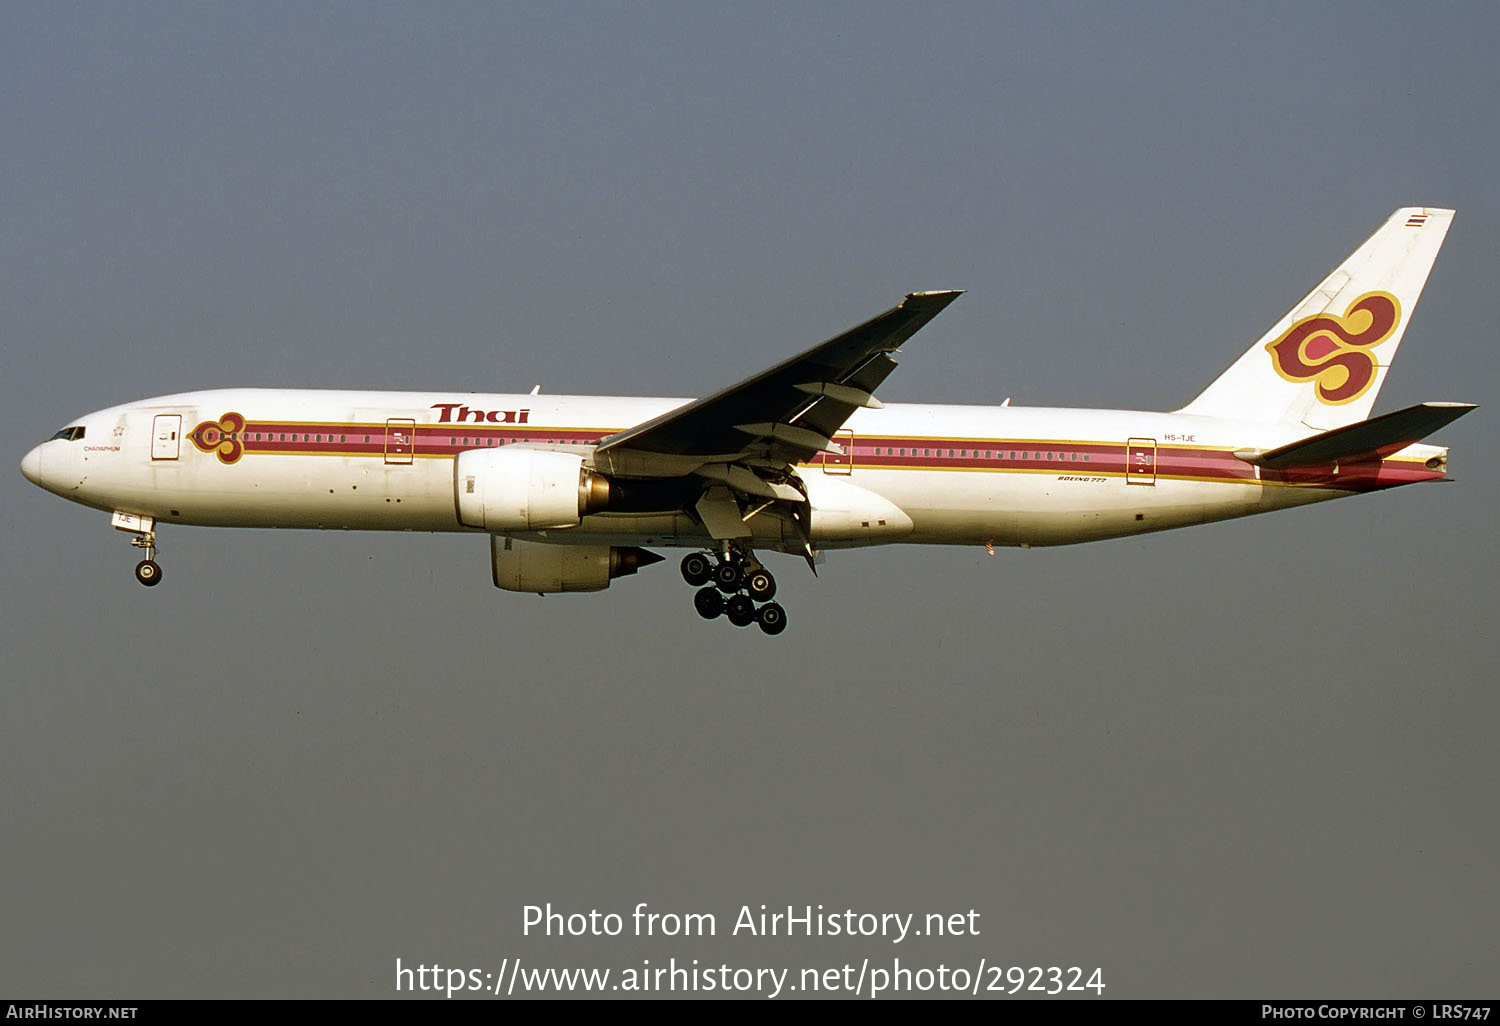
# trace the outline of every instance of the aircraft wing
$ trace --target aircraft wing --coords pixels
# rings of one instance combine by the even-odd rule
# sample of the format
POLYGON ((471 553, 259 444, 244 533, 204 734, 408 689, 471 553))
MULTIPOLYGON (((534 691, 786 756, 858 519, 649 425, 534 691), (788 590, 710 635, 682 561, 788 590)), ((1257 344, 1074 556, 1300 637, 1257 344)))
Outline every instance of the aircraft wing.
POLYGON ((831 447, 831 439, 857 407, 879 407, 872 393, 897 365, 890 355, 962 293, 958 290, 909 294, 900 304, 865 323, 720 392, 603 439, 596 449, 596 461, 620 474, 661 477, 693 472, 705 464, 732 464, 746 459, 793 465, 831 447))

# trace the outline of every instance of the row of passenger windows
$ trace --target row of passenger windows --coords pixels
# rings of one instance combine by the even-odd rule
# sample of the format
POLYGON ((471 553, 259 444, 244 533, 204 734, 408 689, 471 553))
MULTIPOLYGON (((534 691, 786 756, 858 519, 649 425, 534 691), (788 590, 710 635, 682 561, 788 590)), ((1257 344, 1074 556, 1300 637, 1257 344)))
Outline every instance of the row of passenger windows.
MULTIPOLYGON (((346 443, 348 435, 294 433, 256 432, 226 432, 219 435, 222 439, 231 441, 240 440, 244 441, 291 442, 334 442, 336 437, 338 443, 346 443)), ((367 444, 371 442, 371 435, 363 435, 363 442, 367 444)))
MULTIPOLYGON (((227 440, 243 439, 256 441, 307 442, 330 442, 347 443, 347 435, 291 433, 254 432, 232 433, 222 435, 227 440)), ((1090 461, 1090 453, 1023 450, 1010 450, 1008 458, 1012 460, 1090 461)), ((450 436, 450 446, 469 445, 492 447, 518 443, 524 439, 517 438, 450 436)), ((982 458, 986 459, 1007 458, 1006 450, 989 450, 947 449, 947 458, 982 458)), ((908 448, 874 447, 874 456, 908 456, 908 448)), ((84 429, 79 426, 58 431, 54 437, 75 440, 83 437, 84 429)), ((910 448, 910 456, 943 457, 943 450, 910 448)), ((545 444, 563 443, 569 440, 548 438, 537 440, 545 444)), ((369 444, 373 437, 367 434, 363 436, 363 444, 369 444)), ((576 444, 595 444, 587 440, 576 444)))
MULTIPOLYGON (((492 447, 497 444, 497 438, 487 437, 466 438, 450 437, 450 446, 457 446, 461 444, 465 446, 483 446, 492 447)), ((541 444, 597 444, 597 440, 579 440, 557 439, 547 438, 549 439, 530 439, 541 444)), ((513 444, 522 441, 522 439, 513 439, 499 438, 498 445, 513 444)))
MULTIPOLYGON (((222 438, 229 440, 299 442, 330 442, 347 443, 348 435, 294 433, 254 432, 231 432, 222 434, 222 438)), ((460 440, 464 446, 471 445, 493 447, 498 445, 515 444, 524 440, 519 438, 499 438, 488 436, 484 437, 464 437, 460 440)), ((66 429, 53 437, 70 439, 83 437, 83 427, 66 429), (68 432, 77 432, 69 436, 68 432)), ((563 443, 568 440, 551 438, 538 440, 546 444, 563 443)), ((460 444, 459 437, 450 437, 450 445, 456 446, 460 444)), ((370 444, 372 435, 363 435, 363 444, 370 444)), ((592 444, 587 441, 579 444, 592 444)))
MULTIPOLYGON (((244 432, 242 433, 227 433, 222 436, 226 439, 231 440, 242 438, 247 441, 259 441, 322 442, 326 440, 331 443, 335 440, 335 436, 330 433, 326 435, 322 434, 258 432, 244 432)), ((347 440, 347 436, 342 434, 337 436, 337 441, 344 444, 347 440)), ((363 442, 368 444, 371 440, 371 435, 363 435, 363 442)))
MULTIPOLYGON (((1010 450, 1008 456, 1010 460, 1090 461, 1090 453, 1044 451, 1010 450)), ((972 450, 963 449, 959 450, 947 449, 947 458, 982 458, 986 459, 1007 458, 1006 450, 972 450)), ((872 453, 877 456, 908 456, 908 448, 894 448, 876 447, 872 453)), ((909 455, 928 457, 934 456, 943 457, 943 449, 920 449, 912 448, 909 455)))

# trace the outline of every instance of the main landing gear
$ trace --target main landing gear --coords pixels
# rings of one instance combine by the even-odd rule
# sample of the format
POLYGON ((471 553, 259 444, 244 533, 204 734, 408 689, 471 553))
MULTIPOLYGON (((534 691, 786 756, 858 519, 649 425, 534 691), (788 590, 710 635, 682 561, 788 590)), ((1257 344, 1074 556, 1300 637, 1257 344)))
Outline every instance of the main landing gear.
POLYGON ((767 635, 777 635, 786 628, 786 612, 778 603, 771 601, 776 591, 776 580, 755 558, 750 550, 731 544, 716 561, 710 554, 701 552, 690 553, 681 561, 681 572, 688 584, 701 588, 694 596, 695 610, 706 619, 715 619, 723 615, 736 627, 746 627, 756 622, 767 635))

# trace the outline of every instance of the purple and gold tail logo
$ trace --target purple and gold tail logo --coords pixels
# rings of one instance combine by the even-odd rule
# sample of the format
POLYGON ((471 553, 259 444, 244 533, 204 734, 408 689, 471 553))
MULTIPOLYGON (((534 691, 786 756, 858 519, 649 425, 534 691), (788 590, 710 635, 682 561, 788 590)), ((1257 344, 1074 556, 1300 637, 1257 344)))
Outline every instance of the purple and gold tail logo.
POLYGON ((1276 371, 1285 380, 1296 383, 1315 382, 1318 401, 1331 405, 1347 404, 1361 397, 1375 381, 1378 364, 1370 350, 1387 340, 1400 322, 1400 306, 1396 297, 1386 292, 1366 292, 1351 303, 1342 317, 1320 314, 1296 322, 1281 337, 1266 345, 1276 371))
POLYGON ((239 460, 244 451, 241 435, 246 423, 242 415, 235 412, 225 413, 218 421, 206 421, 199 424, 187 436, 201 452, 216 453, 220 463, 233 464, 239 460))

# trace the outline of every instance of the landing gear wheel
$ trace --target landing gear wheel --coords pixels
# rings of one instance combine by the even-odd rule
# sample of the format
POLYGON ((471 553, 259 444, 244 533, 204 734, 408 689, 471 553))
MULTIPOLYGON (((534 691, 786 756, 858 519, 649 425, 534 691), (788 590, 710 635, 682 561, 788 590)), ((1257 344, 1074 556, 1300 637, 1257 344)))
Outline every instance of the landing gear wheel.
POLYGON ((773 601, 762 606, 756 614, 756 619, 764 633, 772 636, 777 635, 785 630, 787 621, 784 609, 778 604, 773 601))
POLYGON ((715 619, 723 613, 725 605, 722 595, 713 587, 704 587, 696 593, 694 599, 694 605, 699 615, 706 619, 715 619))
POLYGON ((763 602, 771 599, 776 594, 776 583, 773 576, 763 568, 754 570, 745 575, 744 583, 747 591, 752 599, 763 602))
POLYGON ((713 575, 717 588, 727 594, 731 594, 739 590, 743 573, 739 563, 732 561, 722 561, 714 568, 713 575))
POLYGON ((707 583, 713 573, 713 563, 705 553, 690 553, 681 560, 681 572, 684 579, 687 583, 695 587, 701 586, 707 583))
POLYGON ((753 601, 747 595, 735 595, 729 599, 726 605, 727 615, 730 622, 737 627, 746 627, 756 620, 756 613, 753 601))
POLYGON ((138 563, 135 568, 135 577, 141 584, 149 587, 157 585, 161 581, 162 571, 155 561, 147 559, 138 563))

